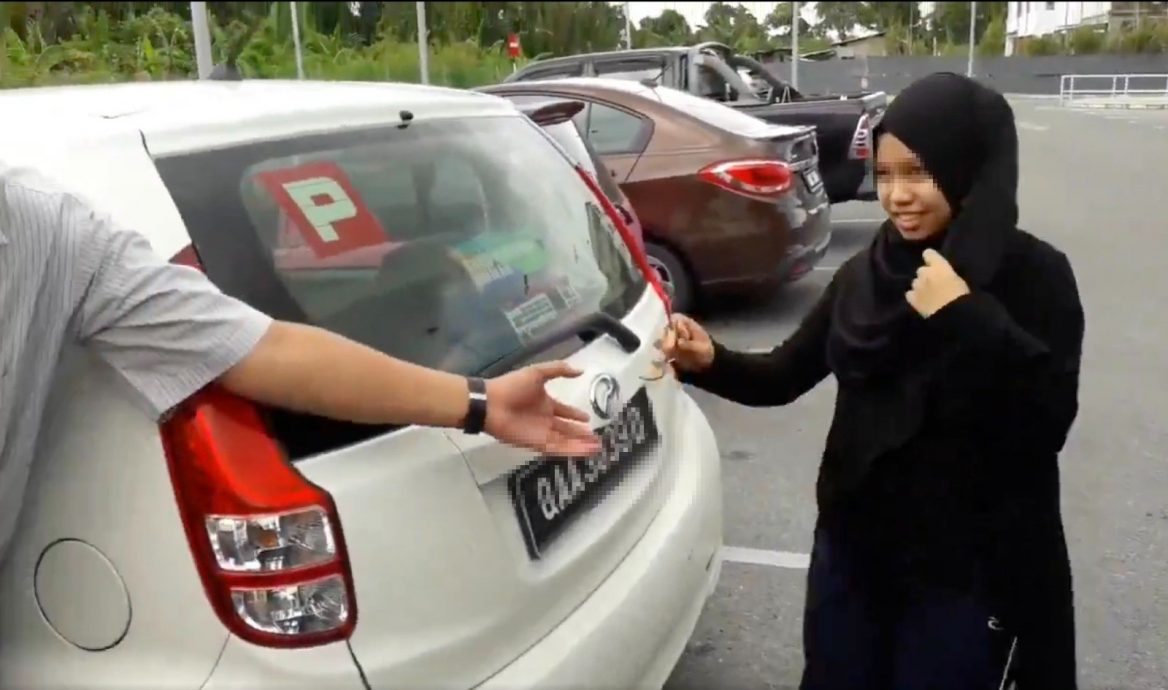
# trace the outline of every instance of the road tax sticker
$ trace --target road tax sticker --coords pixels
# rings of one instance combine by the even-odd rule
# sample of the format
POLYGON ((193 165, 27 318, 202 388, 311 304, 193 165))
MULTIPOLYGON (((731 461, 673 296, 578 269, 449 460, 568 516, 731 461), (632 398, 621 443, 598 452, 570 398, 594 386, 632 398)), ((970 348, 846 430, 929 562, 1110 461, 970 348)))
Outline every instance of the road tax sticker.
POLYGON ((318 162, 295 167, 257 173, 257 177, 317 257, 325 258, 356 249, 385 243, 388 239, 384 230, 376 218, 364 204, 343 170, 332 162, 318 162))
POLYGON ((501 262, 489 254, 470 255, 458 254, 458 258, 480 292, 492 284, 506 279, 516 274, 512 267, 501 262))
POLYGON ((581 304, 583 300, 579 292, 566 278, 555 287, 559 295, 564 302, 568 310, 573 310, 581 304))
POLYGON ((519 335, 522 342, 528 342, 532 340, 546 327, 556 322, 558 313, 550 298, 545 294, 541 293, 512 309, 505 312, 507 318, 515 332, 519 335))

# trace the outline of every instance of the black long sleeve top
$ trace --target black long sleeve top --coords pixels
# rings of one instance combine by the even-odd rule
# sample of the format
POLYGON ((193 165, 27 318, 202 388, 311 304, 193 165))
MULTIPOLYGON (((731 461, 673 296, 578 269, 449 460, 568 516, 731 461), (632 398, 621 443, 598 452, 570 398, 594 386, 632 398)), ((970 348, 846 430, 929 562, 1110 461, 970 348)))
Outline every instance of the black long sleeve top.
MULTIPOLYGON (((870 546, 885 558, 891 553, 913 575, 947 577, 980 567, 997 590, 1011 592, 1008 599, 1045 600, 1064 614, 1069 610, 1069 571, 1059 509, 1057 458, 1076 416, 1084 318, 1075 278, 1065 255, 1026 232, 1014 232, 994 280, 985 289, 961 297, 926 320, 927 358, 903 377, 882 384, 840 385, 817 484, 821 527, 836 530, 870 546)), ((737 353, 716 342, 713 364, 704 373, 683 375, 682 381, 750 407, 782 406, 795 400, 830 375, 826 352, 837 284, 847 278, 851 262, 845 264, 791 337, 766 354, 737 353)))

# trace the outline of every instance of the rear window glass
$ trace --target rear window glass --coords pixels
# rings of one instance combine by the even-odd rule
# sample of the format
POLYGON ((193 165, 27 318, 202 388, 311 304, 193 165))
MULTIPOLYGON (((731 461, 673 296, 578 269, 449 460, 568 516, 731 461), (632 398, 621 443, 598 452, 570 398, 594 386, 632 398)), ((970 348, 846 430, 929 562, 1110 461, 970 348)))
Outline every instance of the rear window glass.
MULTIPOLYGON (((393 127, 310 136, 161 159, 157 165, 183 216, 208 275, 220 288, 279 318, 318 325, 408 361, 461 374, 476 373, 567 322, 599 309, 622 318, 641 296, 646 286, 618 232, 574 169, 528 119, 506 116, 416 121, 403 129, 393 127)), ((275 429, 293 458, 327 450, 383 431, 275 413, 275 429)))
POLYGON ((651 80, 659 84, 665 70, 665 64, 663 60, 647 60, 627 61, 604 62, 596 63, 595 70, 598 76, 608 78, 635 81, 651 80))
POLYGON ((678 90, 665 87, 654 88, 654 92, 662 102, 712 126, 746 136, 764 136, 772 126, 764 121, 716 101, 700 97, 678 90))
MULTIPOLYGON (((583 137, 580 130, 586 126, 588 111, 587 101, 581 101, 586 105, 569 121, 544 126, 543 129, 562 147, 573 162, 577 163, 596 178, 599 185, 606 196, 613 204, 622 205, 626 202, 616 183, 595 150, 583 137)), ((565 96, 517 95, 501 94, 502 97, 521 107, 549 103, 561 100, 574 100, 565 96)))
POLYGON ((605 195, 614 204, 624 204, 624 198, 612 176, 592 147, 584 141, 575 122, 564 122, 544 128, 565 150, 569 156, 579 163, 594 176, 605 195))

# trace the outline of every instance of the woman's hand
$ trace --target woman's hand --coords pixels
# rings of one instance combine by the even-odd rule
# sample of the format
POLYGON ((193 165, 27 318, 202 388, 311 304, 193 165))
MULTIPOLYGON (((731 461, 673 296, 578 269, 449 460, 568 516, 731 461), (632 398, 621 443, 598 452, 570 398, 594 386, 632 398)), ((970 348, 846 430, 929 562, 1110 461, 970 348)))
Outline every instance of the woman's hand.
POLYGON ((667 360, 672 361, 675 368, 692 373, 697 373, 709 368, 713 362, 714 356, 713 342, 706 330, 691 318, 680 314, 676 314, 672 316, 671 327, 666 330, 661 342, 661 349, 667 360))
POLYGON ((950 263, 939 253, 932 249, 926 249, 923 255, 924 265, 918 269, 917 275, 912 284, 912 289, 906 293, 906 300, 921 316, 928 318, 958 298, 969 293, 970 289, 966 283, 955 271, 950 263))

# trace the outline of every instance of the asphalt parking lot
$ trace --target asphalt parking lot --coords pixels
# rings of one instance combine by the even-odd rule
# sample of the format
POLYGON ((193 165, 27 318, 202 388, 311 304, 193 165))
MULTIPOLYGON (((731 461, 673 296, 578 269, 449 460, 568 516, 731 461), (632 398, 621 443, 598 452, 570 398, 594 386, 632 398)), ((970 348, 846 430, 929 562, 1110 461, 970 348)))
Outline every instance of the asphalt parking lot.
MULTIPOLYGON (((1085 309, 1087 328, 1078 418, 1062 457, 1063 507, 1075 577, 1081 688, 1085 690, 1162 690, 1168 687, 1168 360, 1168 326, 1163 305, 1168 293, 1168 111, 1067 111, 1048 98, 1013 98, 1021 142, 1021 226, 1066 251, 1074 265, 1085 309)), ((718 433, 724 464, 726 560, 721 579, 667 688, 671 690, 787 689, 797 687, 801 670, 801 626, 806 560, 815 513, 813 486, 835 392, 830 379, 786 409, 751 411, 694 391, 718 433)), ((833 247, 820 268, 770 301, 711 314, 707 322, 715 336, 736 349, 767 349, 788 336, 844 258, 865 246, 876 226, 881 212, 875 203, 836 206, 833 247)))

